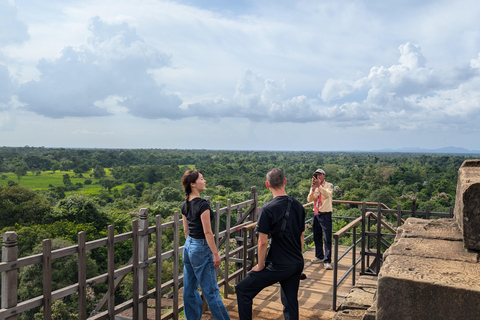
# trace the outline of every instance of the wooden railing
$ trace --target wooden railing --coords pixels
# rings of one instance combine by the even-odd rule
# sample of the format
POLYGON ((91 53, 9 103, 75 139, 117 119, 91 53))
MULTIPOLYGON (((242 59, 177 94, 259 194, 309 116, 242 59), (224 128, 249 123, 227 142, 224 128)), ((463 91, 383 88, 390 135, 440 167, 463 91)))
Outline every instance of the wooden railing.
MULTIPOLYGON (((120 313, 128 309, 132 309, 134 319, 147 319, 147 299, 155 299, 155 319, 177 319, 184 307, 179 298, 184 276, 179 274, 182 250, 180 232, 183 227, 179 212, 174 212, 173 221, 163 223, 160 216, 156 216, 155 226, 148 226, 148 209, 141 209, 138 220, 132 221, 132 232, 115 235, 113 226, 108 226, 108 237, 88 242, 85 241, 85 232, 79 232, 77 245, 56 250, 51 249, 51 239, 43 239, 43 253, 18 259, 17 236, 15 232, 6 232, 3 237, 2 260, 0 267, 2 280, 0 319, 15 319, 23 312, 36 308, 43 307, 43 319, 52 319, 52 303, 56 300, 78 293, 78 319, 112 319, 120 313), (43 264, 43 294, 26 301, 17 302, 17 288, 19 269, 34 264, 43 264), (78 282, 52 292, 52 261, 78 253, 78 282), (86 277, 86 260, 87 252, 102 247, 107 248, 108 262, 107 272, 88 279, 86 277), (92 313, 88 315, 86 311, 86 294, 87 288, 106 282, 108 290, 92 313), (125 241, 132 241, 132 257, 126 265, 115 269, 114 261, 115 245, 125 241), (115 306, 114 295, 121 282, 128 274, 132 274, 133 282, 133 293, 131 299, 115 306), (162 260, 173 259, 173 274, 172 279, 162 283, 162 260), (162 252, 162 231, 173 229, 173 250, 162 252), (162 294, 166 292, 172 292, 173 304, 171 310, 162 314, 162 294), (155 267, 155 287, 148 290, 147 283, 149 265, 155 267), (151 257, 147 256, 151 235, 155 235, 155 255, 151 257)), ((397 227, 403 223, 402 216, 452 216, 453 210, 448 214, 430 212, 429 206, 425 212, 416 211, 414 206, 410 211, 402 211, 399 205, 398 210, 392 210, 382 204, 370 202, 344 201, 334 200, 333 204, 347 204, 362 205, 362 215, 334 234, 334 261, 333 306, 336 310, 336 298, 337 287, 352 273, 352 283, 355 284, 356 266, 362 261, 362 275, 372 271, 369 261, 370 256, 375 256, 380 266, 382 241, 377 241, 378 249, 374 252, 370 246, 370 238, 381 239, 395 235, 395 230, 383 220, 376 218, 385 214, 390 214, 397 220, 397 227), (352 265, 338 282, 338 263, 348 252, 352 252, 352 265), (338 258, 339 238, 352 234, 353 244, 338 258), (377 222, 377 232, 370 232, 371 217, 377 222), (356 247, 361 242, 361 256, 356 259, 356 247), (363 229, 358 240, 356 227, 360 225, 363 229), (367 206, 377 206, 376 213, 367 210, 367 206), (391 233, 381 233, 382 227, 391 233)), ((229 199, 226 207, 221 208, 218 201, 212 208, 215 212, 214 230, 216 245, 224 251, 221 257, 223 269, 217 268, 218 281, 225 298, 232 292, 229 283, 246 277, 247 271, 255 264, 256 250, 256 237, 254 229, 259 210, 256 190, 252 187, 251 200, 232 205, 229 199), (225 217, 225 230, 220 231, 220 217, 225 217), (231 217, 236 212, 237 223, 231 226, 231 217), (230 240, 236 241, 236 248, 230 248, 230 240), (230 272, 231 263, 235 266, 234 271, 230 272)), ((305 239, 309 239, 313 234, 306 234, 305 239)), ((307 203, 303 207, 309 207, 313 203, 307 203)))
MULTIPOLYGON (((43 253, 18 259, 17 236, 15 232, 6 232, 3 237, 2 260, 0 267, 2 282, 0 319, 15 319, 23 312, 36 308, 43 307, 43 319, 51 319, 53 301, 78 293, 78 319, 113 319, 118 314, 128 309, 132 309, 134 319, 147 319, 147 299, 155 299, 155 319, 178 319, 178 315, 184 308, 179 302, 179 290, 183 281, 183 276, 179 275, 180 257, 184 247, 180 245, 180 230, 183 226, 179 211, 175 212, 172 222, 162 223, 161 216, 156 216, 156 226, 148 226, 148 209, 140 209, 139 219, 132 221, 132 232, 115 235, 113 226, 108 226, 108 237, 88 242, 85 241, 85 232, 78 232, 78 245, 52 251, 52 243, 50 239, 43 240, 43 253), (43 264, 43 294, 26 301, 17 302, 18 282, 19 269, 34 264, 43 264), (60 289, 52 292, 52 260, 78 253, 78 283, 60 289), (87 279, 86 252, 101 247, 107 247, 108 265, 106 273, 87 279), (86 314, 86 296, 87 288, 102 283, 108 284, 108 291, 90 316, 86 314), (114 261, 115 243, 132 240, 132 257, 126 266, 115 269, 114 261), (131 299, 115 306, 114 293, 127 274, 133 274, 133 293, 131 299), (173 279, 162 284, 162 261, 173 257, 173 279), (162 292, 173 291, 173 309, 162 315, 161 302, 162 292), (162 232, 168 229, 173 229, 173 250, 162 252, 162 232), (154 289, 147 289, 148 268, 155 264, 156 285, 154 289), (155 256, 149 258, 148 249, 150 238, 155 233, 155 256)), ((224 271, 217 267, 217 273, 220 277, 219 286, 224 286, 224 295, 227 296, 230 290, 229 283, 232 279, 242 279, 253 262, 254 252, 246 250, 256 243, 251 221, 256 221, 258 213, 256 188, 252 188, 251 199, 234 205, 228 199, 226 207, 220 208, 219 201, 212 208, 215 212, 214 233, 217 246, 224 247, 225 253, 220 257, 224 263, 224 271), (226 230, 219 230, 221 216, 226 218, 226 230), (230 244, 231 235, 236 235, 235 239, 237 247, 231 251, 230 244), (231 217, 236 212, 237 223, 231 227, 231 217), (230 263, 235 263, 235 271, 230 274, 230 263)))

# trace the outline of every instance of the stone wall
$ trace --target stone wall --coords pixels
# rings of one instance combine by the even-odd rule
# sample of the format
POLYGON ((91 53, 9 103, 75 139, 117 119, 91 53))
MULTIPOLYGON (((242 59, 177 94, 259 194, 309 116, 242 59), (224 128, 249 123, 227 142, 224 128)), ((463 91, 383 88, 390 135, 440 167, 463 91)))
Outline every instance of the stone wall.
POLYGON ((480 250, 480 160, 468 160, 463 163, 459 170, 458 177, 456 196, 454 215, 455 219, 458 224, 464 239, 464 244, 467 249, 480 250))
POLYGON ((428 220, 409 217, 399 229, 394 244, 384 253, 384 262, 378 278, 377 305, 377 320, 440 319, 480 319, 480 175, 480 160, 469 160, 464 162, 459 170, 454 219, 442 219, 428 220))

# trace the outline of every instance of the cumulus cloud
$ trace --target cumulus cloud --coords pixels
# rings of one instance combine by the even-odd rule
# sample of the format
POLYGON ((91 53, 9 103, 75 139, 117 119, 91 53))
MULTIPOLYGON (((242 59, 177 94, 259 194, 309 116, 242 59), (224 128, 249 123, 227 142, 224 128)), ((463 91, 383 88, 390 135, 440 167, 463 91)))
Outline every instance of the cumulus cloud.
POLYGON ((27 25, 21 21, 17 17, 17 8, 11 5, 8 0, 0 0, 0 47, 8 45, 20 43, 29 39, 28 31, 27 25))
POLYGON ((76 47, 69 46, 64 48, 59 57, 50 60, 42 59, 37 66, 40 76, 38 81, 31 81, 22 85, 19 90, 19 96, 22 102, 26 103, 25 109, 52 118, 102 116, 112 115, 116 110, 124 110, 133 115, 145 118, 177 118, 182 117, 184 111, 178 108, 183 102, 177 95, 166 93, 163 86, 157 84, 151 75, 150 70, 168 67, 170 63, 170 57, 145 43, 127 23, 109 24, 97 17, 92 19, 89 28, 91 35, 86 44, 76 47), (108 99, 114 95, 118 99, 108 99), (112 101, 113 105, 109 107, 108 102, 112 101))
POLYGON ((479 86, 480 66, 480 59, 472 59, 470 65, 452 67, 447 66, 443 70, 428 68, 426 58, 422 55, 420 46, 409 43, 399 46, 400 56, 398 64, 387 67, 372 67, 369 74, 356 80, 330 79, 326 82, 320 96, 324 102, 331 105, 330 109, 335 115, 334 120, 339 121, 352 120, 352 115, 359 120, 352 125, 365 125, 379 129, 401 129, 407 127, 424 127, 429 126, 436 129, 463 122, 477 119, 480 108, 478 90, 472 89, 479 86))
POLYGON ((320 114, 318 111, 314 110, 305 96, 299 96, 291 98, 285 98, 285 84, 277 82, 271 79, 264 80, 262 76, 248 69, 238 81, 233 97, 229 98, 207 99, 197 103, 188 104, 189 115, 208 118, 231 117, 238 117, 247 118, 256 122, 307 122, 318 121, 320 114))

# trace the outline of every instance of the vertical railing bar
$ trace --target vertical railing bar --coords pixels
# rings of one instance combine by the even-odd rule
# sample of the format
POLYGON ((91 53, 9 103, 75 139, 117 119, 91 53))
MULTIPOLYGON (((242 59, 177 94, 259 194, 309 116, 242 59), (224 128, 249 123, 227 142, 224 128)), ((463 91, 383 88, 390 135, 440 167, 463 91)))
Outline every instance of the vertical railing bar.
POLYGON ((378 276, 380 269, 381 249, 381 236, 382 238, 381 231, 381 226, 382 214, 381 207, 380 203, 378 203, 377 210, 377 252, 376 256, 377 262, 376 269, 376 273, 378 276))
POLYGON ((220 219, 220 203, 221 202, 217 201, 215 211, 216 211, 215 218, 215 243, 218 250, 219 248, 218 249, 219 244, 219 237, 220 219))
POLYGON ((133 303, 133 319, 136 320, 139 318, 139 304, 140 286, 139 261, 139 220, 133 220, 132 223, 132 258, 133 280, 133 290, 132 295, 133 295, 132 299, 133 303))
POLYGON ((243 230, 243 273, 243 277, 244 279, 247 275, 247 255, 248 243, 248 239, 247 235, 248 235, 246 228, 242 228, 243 230))
POLYGON ((173 315, 175 320, 178 320, 179 314, 179 303, 178 299, 179 295, 179 250, 179 212, 175 210, 174 217, 174 232, 173 239, 174 237, 173 249, 174 247, 173 256, 173 287, 174 298, 173 305, 173 315))
MULTIPOLYGON (((146 235, 143 231, 142 234, 138 233, 140 230, 145 231, 147 230, 149 225, 148 216, 148 208, 141 208, 139 212, 139 216, 137 234, 137 247, 138 263, 142 263, 148 260, 148 249, 149 239, 150 235, 146 235)), ((142 297, 148 293, 148 267, 144 267, 140 268, 137 268, 137 272, 138 286, 139 290, 138 292, 139 298, 142 297)), ((138 315, 139 319, 143 320, 147 320, 147 314, 148 304, 147 300, 145 300, 138 305, 138 315)))
POLYGON ((78 291, 78 319, 83 320, 87 319, 86 308, 87 308, 86 303, 86 244, 85 246, 86 240, 86 235, 84 231, 82 231, 78 233, 78 282, 79 286, 78 291))
POLYGON ((353 229, 353 234, 352 236, 353 240, 353 244, 352 261, 353 267, 352 282, 352 286, 355 286, 355 282, 356 266, 356 226, 354 226, 353 229))
MULTIPOLYGON (((367 230, 370 234, 371 230, 371 215, 369 215, 366 220, 367 220, 367 230)), ((367 235, 367 244, 366 248, 370 253, 371 241, 371 236, 369 235, 367 235)), ((368 269, 370 269, 370 255, 368 254, 366 259, 367 263, 366 264, 368 269)))
POLYGON ((366 215, 366 204, 364 201, 362 204, 362 220, 361 239, 361 255, 362 259, 361 268, 361 273, 362 275, 365 274, 366 270, 365 269, 365 262, 366 264, 365 257, 365 248, 366 242, 365 235, 366 229, 365 231, 366 215))
POLYGON ((162 226, 161 215, 157 215, 156 218, 156 279, 155 302, 155 319, 160 320, 162 315, 161 304, 161 299, 162 295, 161 288, 162 282, 161 278, 162 274, 162 262, 161 258, 162 252, 162 226))
MULTIPOLYGON (((1 273, 1 309, 7 309, 12 308, 17 306, 18 298, 18 269, 13 269, 1 273)), ((17 236, 16 232, 12 231, 8 231, 3 234, 2 262, 10 262, 18 260, 18 247, 17 236)), ((16 320, 18 316, 14 316, 7 318, 11 320, 16 320)))
POLYGON ((224 293, 224 299, 228 298, 229 286, 228 280, 229 278, 228 271, 229 273, 229 261, 230 235, 231 213, 231 199, 227 199, 227 210, 225 240, 225 267, 224 274, 225 272, 224 293))
POLYGON ((114 225, 109 225, 107 230, 108 234, 107 245, 107 253, 108 261, 107 268, 108 272, 107 276, 108 290, 108 320, 114 320, 115 316, 114 310, 115 306, 115 300, 114 302, 115 295, 114 290, 115 292, 114 285, 114 225))
POLYGON ((52 312, 51 306, 52 302, 51 298, 52 280, 51 265, 52 263, 51 258, 51 254, 52 244, 50 239, 45 239, 42 243, 43 253, 42 257, 43 269, 43 295, 44 317, 45 320, 51 320, 51 310, 52 312))
POLYGON ((412 202, 412 210, 411 210, 412 212, 411 217, 416 217, 416 199, 413 199, 412 202))
POLYGON ((397 204, 397 228, 401 226, 402 222, 402 217, 401 219, 402 213, 401 208, 401 204, 397 204))
POLYGON ((430 219, 430 205, 426 205, 426 218, 427 220, 430 219))
POLYGON ((337 297, 337 287, 338 267, 338 236, 334 234, 334 245, 335 249, 334 250, 334 254, 333 279, 333 293, 332 310, 336 311, 337 309, 336 303, 337 297))

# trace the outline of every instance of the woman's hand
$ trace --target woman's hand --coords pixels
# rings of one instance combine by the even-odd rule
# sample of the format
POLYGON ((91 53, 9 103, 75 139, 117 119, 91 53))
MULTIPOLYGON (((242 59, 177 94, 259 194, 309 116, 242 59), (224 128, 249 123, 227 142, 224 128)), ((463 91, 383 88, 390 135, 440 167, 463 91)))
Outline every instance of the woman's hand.
POLYGON ((213 253, 214 265, 215 268, 219 266, 221 262, 221 260, 218 252, 214 254, 213 253))

